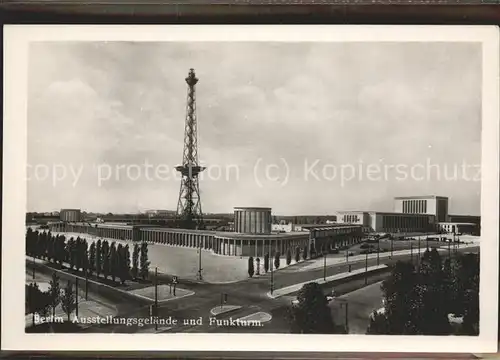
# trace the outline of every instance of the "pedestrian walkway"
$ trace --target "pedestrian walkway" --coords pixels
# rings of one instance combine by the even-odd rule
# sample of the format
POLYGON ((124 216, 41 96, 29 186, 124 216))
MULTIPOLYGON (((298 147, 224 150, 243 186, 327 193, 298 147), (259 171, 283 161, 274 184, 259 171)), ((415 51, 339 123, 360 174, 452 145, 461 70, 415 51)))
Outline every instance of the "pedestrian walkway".
POLYGON ((319 284, 323 284, 328 283, 332 281, 339 280, 347 278, 361 274, 365 272, 365 269, 367 272, 371 272, 388 267, 384 263, 383 265, 373 266, 368 267, 367 269, 363 268, 354 270, 350 272, 341 273, 326 277, 326 282, 324 278, 318 279, 296 284, 279 289, 274 290, 272 294, 268 291, 267 296, 272 299, 275 299, 282 296, 291 294, 296 292, 300 290, 302 286, 308 283, 315 282, 319 284))

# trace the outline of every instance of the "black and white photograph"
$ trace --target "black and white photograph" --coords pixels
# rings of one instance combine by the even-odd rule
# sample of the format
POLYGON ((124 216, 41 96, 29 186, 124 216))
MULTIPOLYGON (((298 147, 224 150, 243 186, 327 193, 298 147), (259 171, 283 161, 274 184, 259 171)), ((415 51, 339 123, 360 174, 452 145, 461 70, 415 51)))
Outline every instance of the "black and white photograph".
POLYGON ((491 350, 496 346, 498 274, 498 29, 486 27, 282 27, 163 26, 153 27, 61 26, 6 28, 6 107, 4 127, 4 214, 2 279, 8 299, 2 302, 3 326, 15 327, 18 341, 36 348, 70 345, 49 340, 44 334, 81 335, 82 348, 95 345, 87 339, 100 339, 101 346, 125 342, 111 334, 134 334, 165 349, 206 336, 199 346, 231 350, 238 341, 248 348, 354 350, 370 344, 383 350, 409 351, 427 348, 433 351, 491 350), (24 313, 18 299, 25 296, 24 313))

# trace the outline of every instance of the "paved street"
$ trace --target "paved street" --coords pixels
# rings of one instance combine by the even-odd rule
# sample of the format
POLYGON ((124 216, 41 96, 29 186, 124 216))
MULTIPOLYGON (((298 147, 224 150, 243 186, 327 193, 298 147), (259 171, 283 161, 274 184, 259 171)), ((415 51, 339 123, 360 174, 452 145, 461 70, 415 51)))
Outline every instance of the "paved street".
POLYGON ((377 282, 373 284, 353 291, 347 294, 341 296, 337 299, 331 302, 330 306, 332 310, 332 314, 337 324, 345 325, 346 306, 344 302, 348 302, 347 312, 348 320, 349 333, 354 334, 365 334, 369 323, 369 316, 373 311, 382 307, 382 300, 383 294, 381 290, 381 282, 377 282))

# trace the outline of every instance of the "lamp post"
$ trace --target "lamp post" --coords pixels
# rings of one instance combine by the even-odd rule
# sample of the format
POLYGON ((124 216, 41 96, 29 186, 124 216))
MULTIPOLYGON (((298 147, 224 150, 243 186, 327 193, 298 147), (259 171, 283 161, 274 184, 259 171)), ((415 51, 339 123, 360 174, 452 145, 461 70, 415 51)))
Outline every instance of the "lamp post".
POLYGON ((271 280, 270 289, 271 295, 273 294, 274 286, 273 268, 273 261, 269 260, 271 259, 270 256, 268 260, 270 264, 271 274, 271 280))
POLYGON ((78 306, 79 308, 78 303, 78 277, 75 277, 75 289, 76 287, 75 296, 75 300, 76 310, 75 308, 76 314, 77 319, 78 317, 78 306))
POLYGON ((392 236, 391 239, 391 255, 390 256, 392 260, 393 254, 393 242, 394 240, 392 236))
POLYGON ((327 255, 326 251, 323 251, 324 263, 324 269, 323 273, 324 277, 324 281, 326 282, 326 255, 327 255))
POLYGON ((344 306, 345 312, 345 325, 346 333, 349 333, 348 316, 348 304, 347 300, 343 300, 340 304, 340 306, 341 310, 344 306))
MULTIPOLYGON (((154 310, 154 314, 156 318, 158 316, 158 290, 157 271, 157 267, 155 267, 155 295, 154 310)), ((155 331, 159 330, 158 329, 158 323, 157 319, 155 319, 155 331)))
POLYGON ((377 266, 379 266, 379 262, 380 246, 380 238, 378 238, 377 241, 377 266))
POLYGON ((417 263, 417 272, 421 271, 420 270, 420 259, 421 261, 420 245, 421 238, 419 235, 418 242, 418 246, 417 263))
POLYGON ((367 285, 367 275, 368 259, 368 249, 365 256, 365 285, 367 285))

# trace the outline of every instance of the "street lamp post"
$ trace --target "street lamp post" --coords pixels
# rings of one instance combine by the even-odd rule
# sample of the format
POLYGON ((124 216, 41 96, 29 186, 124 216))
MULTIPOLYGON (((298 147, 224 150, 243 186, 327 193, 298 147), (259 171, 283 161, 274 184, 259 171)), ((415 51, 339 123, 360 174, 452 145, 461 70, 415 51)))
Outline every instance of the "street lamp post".
POLYGON ((377 239, 377 266, 379 266, 379 262, 380 246, 380 239, 377 239))
POLYGON ((418 241, 418 246, 417 263, 417 272, 421 271, 420 270, 420 262, 421 258, 420 247, 420 243, 421 239, 419 236, 418 241))
POLYGON ((414 244, 410 243, 410 258, 412 265, 413 263, 413 245, 414 244))
POLYGON ((271 295, 273 294, 274 286, 273 269, 273 261, 270 261, 270 257, 268 260, 270 264, 271 274, 271 280, 270 289, 271 295))
POLYGON ((202 278, 202 245, 201 236, 198 236, 198 249, 199 253, 198 266, 198 278, 201 282, 202 278))
POLYGON ((348 304, 347 300, 344 300, 340 305, 341 309, 343 306, 345 310, 345 325, 346 333, 349 333, 348 316, 348 304))
POLYGON ((393 242, 394 240, 392 236, 391 239, 391 255, 390 256, 392 260, 393 254, 393 242))
POLYGON ((326 282, 326 255, 327 255, 326 251, 323 252, 324 262, 324 269, 323 273, 324 277, 324 281, 326 282))
POLYGON ((76 310, 75 308, 76 312, 76 316, 78 319, 78 306, 79 308, 78 303, 78 277, 75 277, 75 287, 76 289, 75 296, 76 310))
POLYGON ((368 249, 365 256, 365 285, 367 285, 367 275, 368 259, 368 249))
POLYGON ((89 272, 87 268, 85 271, 85 300, 88 300, 88 278, 89 272))
MULTIPOLYGON (((155 301, 154 306, 155 310, 154 313, 155 317, 158 317, 158 290, 157 271, 157 267, 155 267, 155 301)), ((159 330, 158 329, 158 322, 156 318, 155 320, 155 331, 159 330)))

